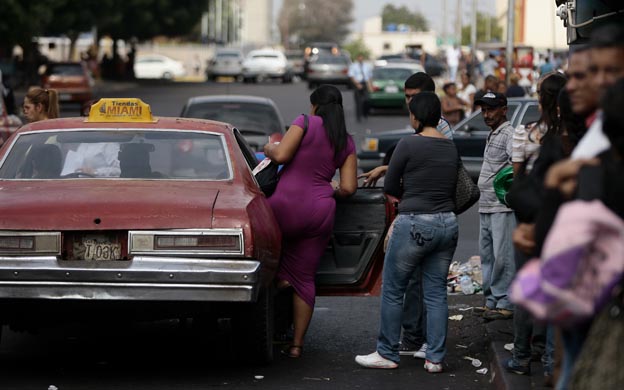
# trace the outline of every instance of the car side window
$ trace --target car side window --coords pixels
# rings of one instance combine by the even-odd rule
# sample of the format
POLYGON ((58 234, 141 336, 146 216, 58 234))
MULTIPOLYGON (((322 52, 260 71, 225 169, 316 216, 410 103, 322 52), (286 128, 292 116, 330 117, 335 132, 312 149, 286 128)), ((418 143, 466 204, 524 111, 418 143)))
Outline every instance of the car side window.
POLYGON ((535 122, 539 120, 540 116, 538 105, 535 101, 526 105, 521 113, 521 117, 520 124, 526 125, 526 124, 535 122))

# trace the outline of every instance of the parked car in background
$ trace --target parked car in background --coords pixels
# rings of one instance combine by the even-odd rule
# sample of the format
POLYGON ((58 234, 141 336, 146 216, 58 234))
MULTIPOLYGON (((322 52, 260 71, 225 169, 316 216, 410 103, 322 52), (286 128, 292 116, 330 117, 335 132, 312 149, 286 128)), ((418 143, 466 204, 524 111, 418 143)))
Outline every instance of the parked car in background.
POLYGON ((292 81, 292 73, 285 56, 281 51, 270 49, 262 49, 260 50, 254 50, 248 53, 242 64, 242 73, 243 81, 248 82, 256 82, 265 79, 281 79, 283 83, 288 83, 292 81))
POLYGON ((304 55, 302 50, 287 50, 285 53, 289 66, 293 75, 303 78, 305 75, 304 59, 304 55))
POLYGON ((135 77, 138 79, 160 79, 171 80, 175 78, 186 76, 186 71, 183 63, 166 56, 159 54, 150 54, 146 55, 138 56, 135 61, 134 68, 135 77))
MULTIPOLYGON (((473 179, 477 181, 481 168, 486 140, 490 130, 483 120, 479 108, 457 124, 453 129, 453 139, 464 164, 473 179)), ((384 131, 368 136, 364 140, 358 153, 358 167, 366 171, 383 164, 387 164, 391 154, 400 139, 407 135, 414 134, 414 129, 409 126, 403 129, 384 131)), ((532 98, 509 98, 508 103, 507 117, 515 128, 520 124, 525 124, 537 121, 539 117, 538 104, 537 100, 532 98)))
POLYGON ((419 72, 424 72, 423 67, 417 62, 412 62, 389 62, 384 66, 377 66, 373 68, 372 77, 372 90, 369 94, 369 98, 368 102, 369 108, 405 108, 404 82, 413 74, 419 72))
MULTIPOLYGON (((259 163, 240 132, 230 124, 198 119, 152 117, 150 108, 135 99, 107 99, 94 104, 87 122, 81 117, 41 121, 23 126, 0 150, 0 181, 3 197, 12 201, 0 203, 0 308, 0 335, 3 324, 33 331, 46 325, 85 322, 91 327, 123 321, 132 327, 131 320, 192 319, 195 332, 213 333, 223 321, 230 325, 231 351, 218 352, 267 364, 274 358, 273 332, 276 318, 274 280, 281 249, 281 233, 275 217, 251 170, 259 163), (98 153, 109 151, 108 170, 65 169, 68 162, 103 160, 98 153), (37 165, 41 160, 50 164, 37 165)), ((392 206, 384 197, 380 188, 363 188, 350 198, 338 200, 333 234, 320 262, 316 278, 318 295, 379 295, 383 255, 383 240, 392 217, 392 206)), ((223 337, 221 328, 218 333, 199 340, 223 337)), ((213 344, 200 347, 209 351, 213 344)))
POLYGON ((247 142, 254 151, 262 151, 265 144, 269 142, 269 138, 280 139, 286 128, 281 115, 274 101, 269 98, 244 95, 212 95, 210 96, 199 96, 190 98, 184 106, 180 115, 182 117, 206 119, 230 123, 244 136, 247 142))
POLYGON ((242 51, 238 49, 225 49, 221 48, 216 50, 213 58, 208 61, 206 71, 206 79, 209 81, 213 81, 218 77, 224 76, 238 78, 242 76, 242 63, 244 59, 242 51))
POLYGON ((337 55, 327 54, 318 54, 311 59, 307 68, 306 77, 309 89, 314 89, 320 84, 339 84, 351 86, 351 82, 348 73, 351 61, 348 55, 342 54, 337 55))
POLYGON ((81 62, 52 62, 45 65, 45 70, 42 76, 41 81, 42 87, 56 89, 59 95, 59 101, 62 103, 74 103, 83 104, 93 98, 93 89, 95 84, 85 64, 81 62))

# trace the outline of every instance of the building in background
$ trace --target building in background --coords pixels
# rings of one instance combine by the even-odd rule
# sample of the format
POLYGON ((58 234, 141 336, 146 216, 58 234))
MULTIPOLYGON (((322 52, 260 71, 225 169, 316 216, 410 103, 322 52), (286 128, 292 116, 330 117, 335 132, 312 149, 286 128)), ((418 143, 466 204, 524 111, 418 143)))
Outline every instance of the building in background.
POLYGON ((274 23, 272 10, 273 6, 273 0, 207 0, 207 10, 204 14, 201 22, 202 40, 207 43, 214 43, 218 45, 251 48, 272 44, 274 23))
MULTIPOLYGON (((556 6, 554 1, 550 0, 515 0, 515 20, 514 43, 531 46, 540 51, 544 51, 550 49, 555 51, 567 49, 566 30, 562 25, 562 22, 556 14, 556 6)), ((507 20, 508 0, 496 0, 495 7, 498 23, 503 29, 503 37, 507 37, 507 20)))
POLYGON ((370 51, 373 57, 378 57, 382 55, 404 53, 407 47, 411 47, 418 46, 428 53, 435 54, 438 52, 437 39, 437 34, 433 31, 409 31, 398 29, 395 31, 384 31, 382 28, 382 19, 380 15, 366 20, 361 32, 352 33, 349 40, 353 41, 361 39, 370 51))

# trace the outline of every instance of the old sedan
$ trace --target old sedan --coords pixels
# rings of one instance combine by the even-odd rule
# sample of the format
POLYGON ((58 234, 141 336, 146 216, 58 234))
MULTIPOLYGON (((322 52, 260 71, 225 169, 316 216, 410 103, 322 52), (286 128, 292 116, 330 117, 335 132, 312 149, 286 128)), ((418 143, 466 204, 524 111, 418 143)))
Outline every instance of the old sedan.
MULTIPOLYGON (((236 332, 237 348, 260 362, 272 360, 275 305, 273 282, 280 254, 281 234, 271 210, 250 170, 258 161, 238 130, 225 123, 195 119, 152 117, 149 106, 135 99, 102 99, 92 107, 88 118, 66 118, 38 122, 22 126, 0 150, 0 194, 2 198, 0 228, 0 324, 22 329, 73 320, 105 321, 116 316, 131 318, 193 318, 207 333, 220 318, 227 318, 236 332)), ((318 275, 319 291, 326 294, 366 294, 379 290, 379 273, 383 256, 380 245, 388 226, 387 203, 379 190, 369 189, 339 204, 334 236, 322 260, 318 275)))
POLYGON ((84 63, 76 62, 54 62, 46 65, 46 68, 41 80, 43 88, 52 88, 57 90, 59 94, 59 99, 62 103, 69 102, 83 104, 93 98, 93 90, 95 83, 84 63))

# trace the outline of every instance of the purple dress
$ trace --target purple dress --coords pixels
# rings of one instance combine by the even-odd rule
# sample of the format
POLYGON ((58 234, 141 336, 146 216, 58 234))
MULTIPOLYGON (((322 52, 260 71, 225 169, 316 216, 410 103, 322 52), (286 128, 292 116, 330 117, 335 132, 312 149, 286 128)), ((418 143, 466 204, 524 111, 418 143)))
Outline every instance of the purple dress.
MULTIPOLYGON (((310 115, 308 129, 294 157, 284 168, 274 194, 268 199, 282 232, 282 255, 277 275, 278 279, 288 281, 294 288, 297 294, 309 305, 313 308, 315 300, 315 276, 322 255, 329 241, 334 225, 336 203, 333 194, 333 189, 330 183, 336 171, 344 162, 349 154, 355 153, 355 146, 352 137, 348 136, 346 148, 334 157, 334 152, 320 117, 310 115)), ((303 128, 304 119, 302 114, 292 124, 303 128)))

